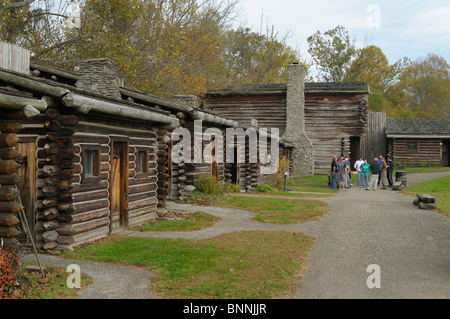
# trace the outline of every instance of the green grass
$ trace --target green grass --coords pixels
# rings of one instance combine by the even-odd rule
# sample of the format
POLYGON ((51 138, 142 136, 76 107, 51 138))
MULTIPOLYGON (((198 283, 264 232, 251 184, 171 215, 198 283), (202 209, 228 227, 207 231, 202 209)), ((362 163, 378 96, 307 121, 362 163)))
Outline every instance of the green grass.
POLYGON ((304 234, 288 232, 270 232, 251 231, 224 234, 211 239, 199 240, 151 238, 128 238, 112 236, 93 244, 78 248, 76 252, 64 253, 65 257, 134 265, 153 269, 156 275, 151 277, 151 289, 162 298, 221 299, 254 299, 283 298, 290 295, 299 277, 307 252, 314 242, 313 238, 304 234))
POLYGON ((285 224, 300 223, 312 221, 321 219, 324 214, 328 212, 328 204, 324 202, 313 200, 306 200, 271 198, 256 197, 230 196, 215 203, 215 206, 247 210, 256 214, 254 220, 267 223, 285 224))
POLYGON ((133 230, 144 231, 191 231, 204 229, 212 226, 217 222, 221 220, 221 218, 199 211, 194 213, 188 213, 180 214, 181 219, 177 220, 170 220, 160 221, 149 223, 139 226, 133 228, 133 230))
POLYGON ((403 191, 408 194, 413 195, 420 193, 428 194, 433 196, 437 198, 436 204, 441 213, 445 214, 446 216, 450 217, 450 176, 446 176, 444 177, 438 178, 420 183, 415 184, 408 186, 403 191))
POLYGON ((450 167, 434 166, 427 167, 425 166, 419 166, 417 167, 405 167, 404 169, 400 169, 396 168, 393 174, 394 177, 395 175, 395 171, 404 171, 408 174, 415 173, 424 173, 443 172, 450 172, 450 167))
MULTIPOLYGON (((41 272, 32 272, 27 270, 26 268, 22 268, 21 273, 17 279, 17 281, 22 284, 20 288, 24 295, 20 298, 27 299, 78 299, 78 292, 80 289, 70 288, 67 287, 67 273, 65 268, 48 265, 44 265, 46 269, 45 274, 45 278, 42 278, 41 272)), ((92 283, 92 279, 89 277, 82 273, 81 276, 81 289, 86 287, 88 285, 92 283)))

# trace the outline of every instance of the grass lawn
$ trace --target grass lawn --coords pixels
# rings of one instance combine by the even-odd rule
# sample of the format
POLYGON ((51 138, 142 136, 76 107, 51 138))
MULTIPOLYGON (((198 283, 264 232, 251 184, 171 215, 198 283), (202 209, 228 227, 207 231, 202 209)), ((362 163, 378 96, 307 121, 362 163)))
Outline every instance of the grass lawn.
POLYGON ((395 172, 398 171, 403 171, 407 173, 407 174, 416 173, 424 173, 443 172, 450 172, 450 167, 434 166, 430 166, 432 167, 407 167, 403 169, 398 169, 397 167, 393 173, 394 178, 395 176, 395 172))
POLYGON ((131 228, 134 230, 143 231, 189 231, 200 230, 212 226, 222 218, 215 216, 202 212, 198 211, 199 212, 191 213, 177 214, 181 219, 171 220, 166 220, 148 223, 143 225, 131 228))
POLYGON ((256 214, 254 220, 261 222, 281 224, 300 223, 321 219, 324 214, 328 212, 328 204, 322 201, 310 200, 286 199, 274 198, 254 197, 230 196, 215 203, 214 206, 241 209, 250 211, 256 214))
POLYGON ((436 204, 441 213, 445 214, 446 216, 450 217, 450 176, 447 176, 439 178, 408 186, 404 189, 405 193, 415 196, 415 194, 421 193, 428 194, 433 196, 437 198, 436 204))
POLYGON ((284 298, 289 296, 299 279, 301 270, 307 253, 314 243, 314 238, 305 234, 289 232, 273 232, 249 231, 224 234, 210 239, 199 240, 152 238, 127 238, 113 235, 96 243, 77 248, 75 252, 63 253, 67 257, 134 265, 153 269, 156 275, 151 278, 151 289, 162 298, 221 299, 253 299, 284 298))

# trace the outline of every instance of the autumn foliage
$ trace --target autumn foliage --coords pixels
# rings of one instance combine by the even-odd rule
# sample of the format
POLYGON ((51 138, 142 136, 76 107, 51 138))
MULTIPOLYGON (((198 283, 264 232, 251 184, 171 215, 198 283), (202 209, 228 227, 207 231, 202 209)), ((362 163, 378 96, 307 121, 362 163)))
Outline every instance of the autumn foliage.
POLYGON ((21 265, 19 257, 16 253, 12 253, 4 249, 0 248, 0 298, 6 298, 9 294, 9 289, 15 285, 16 279, 16 274, 21 265))

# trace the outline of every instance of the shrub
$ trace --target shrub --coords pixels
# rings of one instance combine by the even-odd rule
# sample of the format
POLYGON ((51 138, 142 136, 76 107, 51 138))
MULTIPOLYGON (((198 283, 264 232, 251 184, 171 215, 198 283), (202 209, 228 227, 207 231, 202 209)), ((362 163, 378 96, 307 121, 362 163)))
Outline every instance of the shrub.
POLYGON ((17 254, 8 251, 0 248, 0 298, 3 298, 7 296, 7 291, 10 287, 14 286, 16 279, 16 275, 21 265, 20 260, 17 254))
POLYGON ((241 189, 239 184, 234 184, 228 183, 223 186, 224 192, 225 193, 238 193, 242 190, 241 189))
POLYGON ((267 184, 261 183, 263 184, 258 184, 256 190, 259 192, 264 192, 264 193, 273 191, 274 189, 273 187, 267 184))
POLYGON ((215 196, 221 195, 224 193, 224 189, 222 185, 217 181, 217 178, 211 175, 207 175, 202 174, 198 178, 194 185, 195 186, 197 191, 204 194, 213 195, 217 195, 215 196))

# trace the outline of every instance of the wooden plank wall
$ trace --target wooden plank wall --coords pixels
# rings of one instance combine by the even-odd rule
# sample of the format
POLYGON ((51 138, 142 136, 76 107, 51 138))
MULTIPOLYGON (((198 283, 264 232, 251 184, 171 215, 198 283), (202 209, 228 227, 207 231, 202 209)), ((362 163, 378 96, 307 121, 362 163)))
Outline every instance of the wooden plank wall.
POLYGON ((280 129, 280 135, 284 132, 286 121, 286 95, 275 94, 273 95, 263 95, 259 96, 253 95, 236 95, 213 97, 206 100, 204 105, 206 110, 216 113, 228 118, 244 124, 251 125, 251 119, 257 119, 259 127, 268 128, 276 128, 280 129))
POLYGON ((16 45, 0 41, 0 67, 6 69, 26 74, 30 74, 30 51, 26 49, 20 47, 16 45))
POLYGON ((358 137, 365 133, 365 113, 366 107, 364 97, 356 95, 346 94, 331 95, 317 94, 307 94, 305 102, 305 130, 313 145, 314 149, 315 174, 324 174, 328 173, 333 156, 339 156, 350 155, 350 138, 354 136, 358 137))
MULTIPOLYGON (((365 134, 367 117, 367 96, 352 94, 318 94, 306 93, 305 98, 305 130, 314 147, 315 169, 315 174, 323 174, 328 172, 333 155, 341 156, 350 154, 350 138, 354 136, 358 137, 365 134)), ((208 110, 230 118, 242 123, 249 124, 252 118, 257 119, 259 127, 280 129, 280 135, 284 132, 286 121, 286 94, 265 95, 224 95, 210 96, 205 102, 204 107, 208 110)))
POLYGON ((441 150, 440 139, 401 139, 397 138, 395 139, 390 139, 389 143, 392 145, 393 155, 395 161, 399 163, 409 165, 432 164, 441 164, 441 150), (409 150, 407 146, 411 143, 417 143, 417 150, 409 150))
POLYGON ((380 155, 386 156, 391 154, 386 154, 390 152, 388 152, 386 139, 385 133, 386 121, 386 114, 382 112, 369 112, 368 115, 367 133, 361 140, 361 156, 366 159, 370 162, 376 157, 380 155))

